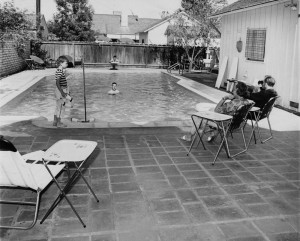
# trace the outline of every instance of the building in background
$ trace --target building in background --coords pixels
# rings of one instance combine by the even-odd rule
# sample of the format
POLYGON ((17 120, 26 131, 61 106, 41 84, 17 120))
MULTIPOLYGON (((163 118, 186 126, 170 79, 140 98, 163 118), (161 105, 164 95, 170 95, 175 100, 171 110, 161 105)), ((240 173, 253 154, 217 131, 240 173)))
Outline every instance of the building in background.
MULTIPOLYGON (((221 17, 221 31, 220 64, 223 65, 223 59, 228 58, 227 70, 230 69, 234 58, 238 58, 237 79, 244 79, 246 82, 253 83, 267 75, 272 75, 276 80, 276 89, 281 97, 279 104, 285 107, 299 112, 300 86, 300 65, 299 61, 300 51, 299 46, 300 40, 299 5, 299 1, 294 0, 263 0, 249 1, 239 0, 215 13, 210 17, 221 17)), ((228 76, 228 70, 223 77, 223 85, 228 76)))
POLYGON ((45 40, 47 40, 49 35, 48 27, 47 26, 44 15, 41 14, 40 17, 40 22, 41 23, 37 24, 37 15, 35 14, 26 14, 25 16, 27 21, 31 22, 30 23, 30 27, 28 30, 33 34, 36 39, 38 30, 40 30, 41 34, 41 38, 45 40))
MULTIPOLYGON (((92 29, 96 32, 96 37, 99 36, 104 36, 110 38, 112 42, 117 42, 121 40, 129 43, 131 39, 133 43, 134 42, 139 42, 139 32, 149 26, 161 20, 160 19, 140 18, 136 15, 126 15, 118 11, 114 11, 113 14, 93 14, 93 25, 92 29)), ((102 37, 99 39, 103 39, 102 37)))

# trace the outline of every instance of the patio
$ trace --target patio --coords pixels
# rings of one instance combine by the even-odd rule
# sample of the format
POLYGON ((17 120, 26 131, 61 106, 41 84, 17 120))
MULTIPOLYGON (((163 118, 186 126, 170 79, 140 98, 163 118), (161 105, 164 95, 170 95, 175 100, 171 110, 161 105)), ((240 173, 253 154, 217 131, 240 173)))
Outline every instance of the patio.
MULTIPOLYGON (((10 133, 8 137, 17 147, 21 153, 44 149, 61 139, 81 139, 98 141, 98 147, 90 159, 90 164, 84 173, 101 202, 97 204, 81 180, 72 188, 68 195, 87 225, 85 230, 64 200, 41 226, 38 221, 34 228, 27 231, 1 230, 1 240, 78 240, 135 241, 231 240, 299 240, 299 205, 300 201, 299 188, 299 131, 276 132, 274 139, 264 144, 251 145, 248 153, 228 160, 223 150, 215 166, 210 165, 217 143, 208 144, 207 152, 200 146, 192 151, 192 155, 186 156, 188 144, 179 140, 183 132, 179 128, 173 127, 92 129, 51 129, 35 127, 29 120, 1 127, 1 134, 10 133)), ((1 223, 27 222, 35 212, 30 209, 17 208, 1 205, 1 223)), ((39 218, 41 218, 59 190, 52 184, 42 196, 39 218)), ((33 196, 28 192, 16 192, 12 190, 1 191, 1 197, 22 197, 27 200, 33 196)), ((231 140, 231 148, 239 149, 240 139, 234 136, 231 140)))

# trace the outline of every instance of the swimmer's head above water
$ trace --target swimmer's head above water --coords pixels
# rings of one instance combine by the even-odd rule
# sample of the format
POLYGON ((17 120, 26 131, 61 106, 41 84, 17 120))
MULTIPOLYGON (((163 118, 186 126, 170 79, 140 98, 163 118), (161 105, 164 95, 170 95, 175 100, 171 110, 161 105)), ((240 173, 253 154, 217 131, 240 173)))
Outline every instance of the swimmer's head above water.
POLYGON ((115 82, 112 83, 112 88, 108 93, 108 94, 112 94, 112 95, 120 93, 119 92, 117 89, 117 83, 115 82))
POLYGON ((118 83, 114 82, 112 84, 112 90, 116 90, 117 86, 117 84, 118 83))

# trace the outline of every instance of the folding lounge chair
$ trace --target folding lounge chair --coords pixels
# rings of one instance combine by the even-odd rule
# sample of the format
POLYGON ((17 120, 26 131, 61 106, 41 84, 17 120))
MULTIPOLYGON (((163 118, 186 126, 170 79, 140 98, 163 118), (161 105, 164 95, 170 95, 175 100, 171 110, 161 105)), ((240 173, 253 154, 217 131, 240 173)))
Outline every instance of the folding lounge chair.
POLYGON ((205 146, 202 140, 202 136, 206 131, 199 133, 203 121, 205 122, 204 127, 204 131, 207 125, 208 126, 212 125, 216 127, 218 131, 217 135, 220 134, 221 136, 221 142, 212 164, 213 166, 217 158, 223 146, 224 146, 227 154, 228 158, 231 158, 236 156, 247 151, 248 146, 245 140, 244 129, 247 120, 247 116, 251 108, 253 107, 254 103, 249 104, 240 106, 236 111, 233 116, 226 115, 217 113, 211 113, 211 115, 208 115, 207 112, 200 113, 197 115, 192 115, 192 119, 197 132, 192 142, 188 153, 190 152, 194 144, 195 140, 198 135, 202 144, 205 150, 205 146), (244 145, 244 149, 234 155, 230 154, 227 138, 230 133, 232 137, 232 134, 237 131, 241 131, 242 136, 244 145), (196 117, 201 119, 200 125, 196 126, 196 117))
POLYGON ((262 109, 258 109, 257 111, 250 111, 249 116, 248 114, 248 119, 251 120, 252 127, 252 131, 248 145, 249 145, 253 136, 254 136, 255 144, 256 144, 255 128, 256 129, 257 129, 261 143, 264 143, 269 140, 273 138, 273 135, 271 126, 269 118, 271 112, 274 106, 276 101, 280 96, 276 96, 269 99, 269 100, 264 106, 262 109), (260 131, 259 124, 258 126, 259 121, 264 119, 267 118, 269 128, 270 136, 264 140, 262 140, 260 131), (253 121, 255 122, 253 125, 253 121))
MULTIPOLYGON (((12 143, 0 136, 0 187, 3 188, 30 189, 36 191, 36 202, 32 202, 9 200, 0 200, 0 204, 24 205, 35 206, 35 211, 34 218, 30 225, 26 226, 0 226, 0 228, 13 229, 19 229, 24 230, 32 228, 36 223, 41 194, 52 180, 52 177, 46 169, 42 163, 35 162, 31 163, 26 163, 26 160, 41 160, 44 155, 44 151, 38 151, 25 155, 21 156, 17 150, 12 143)), ((58 176, 65 166, 65 163, 58 163, 55 165, 49 165, 49 168, 54 176, 58 176)))
POLYGON ((34 70, 34 62, 30 57, 29 59, 25 59, 25 62, 27 66, 28 71, 29 70, 34 70))
MULTIPOLYGON (((37 191, 37 195, 36 210, 34 220, 30 226, 25 228, 21 227, 3 227, 7 228, 28 229, 34 226, 37 218, 38 208, 41 193, 51 181, 54 181, 60 192, 60 193, 40 222, 42 224, 60 202, 64 197, 83 226, 86 227, 86 226, 70 201, 66 195, 80 175, 87 186, 98 203, 99 201, 94 192, 83 175, 81 169, 97 145, 97 143, 92 141, 72 140, 62 140, 57 142, 44 152, 40 151, 27 154, 22 157, 17 151, 15 147, 8 141, 3 139, 1 142, 1 149, 5 149, 1 153, 1 171, 0 186, 27 187, 37 191), (60 185, 56 177, 70 161, 75 166, 75 170, 63 188, 60 185), (5 151, 7 148, 2 148, 2 146, 8 146, 10 147, 10 152, 5 151), (11 156, 16 159, 10 162, 11 156), (26 163, 25 160, 29 160, 31 163, 26 163), (13 155, 9 153, 13 151, 13 155), (22 177, 20 181, 18 180, 22 177)), ((0 201, 0 203, 15 203, 10 201, 0 201)), ((25 203, 25 205, 33 205, 31 204, 25 203)), ((14 204, 20 204, 19 202, 14 204)))
POLYGON ((33 61, 33 69, 45 69, 45 62, 43 60, 36 56, 32 55, 30 55, 30 59, 34 60, 33 61))

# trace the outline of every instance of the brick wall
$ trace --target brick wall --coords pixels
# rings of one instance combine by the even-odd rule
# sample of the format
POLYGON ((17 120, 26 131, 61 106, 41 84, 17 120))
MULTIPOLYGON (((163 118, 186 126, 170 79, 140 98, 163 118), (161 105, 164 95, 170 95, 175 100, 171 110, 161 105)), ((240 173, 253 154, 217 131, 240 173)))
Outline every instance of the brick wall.
MULTIPOLYGON (((12 41, 6 41, 3 43, 0 42, 0 78, 1 78, 8 75, 16 73, 26 68, 26 64, 24 59, 18 56, 17 52, 14 46, 13 47, 14 42, 12 41)), ((28 41, 26 45, 26 55, 25 53, 26 58, 28 58, 30 54, 30 42, 28 41)))

